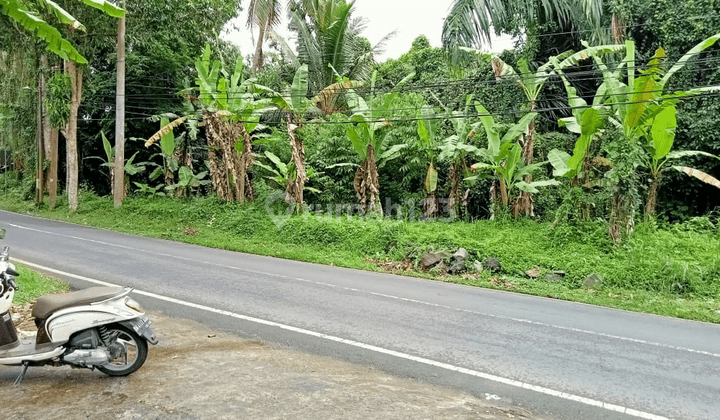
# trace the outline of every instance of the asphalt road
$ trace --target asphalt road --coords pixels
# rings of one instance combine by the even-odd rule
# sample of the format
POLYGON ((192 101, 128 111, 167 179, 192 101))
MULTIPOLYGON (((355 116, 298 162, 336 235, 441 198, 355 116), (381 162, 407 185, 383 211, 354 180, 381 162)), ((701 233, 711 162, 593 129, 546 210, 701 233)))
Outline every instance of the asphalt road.
POLYGON ((236 253, 116 233, 9 213, 0 211, 0 225, 9 231, 4 245, 11 245, 11 257, 66 273, 72 284, 87 287, 89 278, 132 287, 144 292, 137 299, 151 308, 197 320, 227 331, 357 363, 371 364, 389 372, 442 385, 448 385, 544 416, 559 419, 720 419, 720 326, 646 315, 553 300, 395 276, 351 270, 236 253))

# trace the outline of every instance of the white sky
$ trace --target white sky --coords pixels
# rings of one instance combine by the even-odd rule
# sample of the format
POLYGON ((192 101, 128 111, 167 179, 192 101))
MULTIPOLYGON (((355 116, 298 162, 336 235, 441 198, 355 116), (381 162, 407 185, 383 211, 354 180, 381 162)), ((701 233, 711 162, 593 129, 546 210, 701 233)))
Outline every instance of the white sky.
MULTIPOLYGON (((396 30, 396 36, 386 43, 386 51, 384 55, 375 59, 380 62, 390 58, 397 58, 404 53, 408 52, 414 39, 423 34, 428 38, 432 46, 440 47, 443 22, 451 5, 452 0, 356 0, 353 17, 364 17, 369 19, 366 30, 362 33, 374 45, 388 33, 396 30)), ((244 56, 251 55, 254 51, 251 34, 245 24, 247 20, 247 11, 243 11, 238 20, 232 23, 239 27, 239 30, 232 30, 222 36, 225 39, 239 45, 244 56)), ((492 50, 496 52, 513 48, 512 40, 506 35, 493 41, 492 50)), ((283 10, 283 21, 277 30, 281 34, 287 38, 288 44, 294 47, 295 41, 288 38, 286 11, 283 10)), ((256 28, 254 37, 258 37, 256 28)))

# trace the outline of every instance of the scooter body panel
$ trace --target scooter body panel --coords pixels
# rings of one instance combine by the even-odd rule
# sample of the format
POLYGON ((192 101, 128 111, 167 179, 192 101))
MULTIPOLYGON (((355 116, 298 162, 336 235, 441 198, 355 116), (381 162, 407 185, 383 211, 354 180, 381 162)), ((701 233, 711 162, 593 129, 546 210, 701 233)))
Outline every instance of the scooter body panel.
POLYGON ((139 312, 125 305, 126 293, 103 302, 87 305, 68 308, 57 312, 51 315, 45 324, 47 334, 53 344, 60 345, 69 341, 71 336, 76 333, 91 328, 129 320, 143 316, 145 312, 139 312))
MULTIPOLYGON (((3 286, 0 281, 0 314, 4 313, 9 311, 12 305, 15 290, 10 287, 9 291, 3 290, 3 286)), ((0 273, 4 272, 8 267, 14 269, 15 269, 14 265, 4 261, 0 261, 0 273)))

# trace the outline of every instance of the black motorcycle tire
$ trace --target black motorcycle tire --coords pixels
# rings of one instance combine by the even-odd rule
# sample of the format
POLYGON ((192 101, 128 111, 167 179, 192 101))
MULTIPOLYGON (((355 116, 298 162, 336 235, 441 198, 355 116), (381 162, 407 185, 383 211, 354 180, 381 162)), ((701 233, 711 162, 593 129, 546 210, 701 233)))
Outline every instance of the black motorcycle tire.
POLYGON ((146 340, 140 336, 133 330, 118 324, 114 324, 106 326, 110 335, 127 343, 133 343, 136 352, 134 360, 127 364, 118 365, 112 362, 101 366, 97 366, 98 370, 107 375, 115 377, 127 376, 133 373, 142 367, 147 357, 148 351, 148 345, 146 340))

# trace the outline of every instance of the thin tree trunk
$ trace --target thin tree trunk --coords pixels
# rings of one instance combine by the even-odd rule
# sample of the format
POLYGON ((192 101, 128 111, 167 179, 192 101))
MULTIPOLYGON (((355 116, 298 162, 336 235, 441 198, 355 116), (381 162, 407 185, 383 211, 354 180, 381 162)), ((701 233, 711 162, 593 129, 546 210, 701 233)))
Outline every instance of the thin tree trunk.
POLYGON ((645 214, 646 218, 651 218, 655 216, 658 195, 661 179, 659 175, 653 177, 649 188, 646 203, 645 210, 645 214))
POLYGON ((37 124, 37 149, 36 154, 37 158, 36 169, 36 201, 39 205, 43 203, 44 195, 44 174, 43 165, 45 154, 44 156, 43 125, 43 102, 44 78, 41 71, 38 80, 38 85, 37 124))
POLYGON ((509 205, 509 198, 506 184, 504 178, 501 178, 499 183, 500 187, 499 186, 500 191, 500 195, 502 203, 505 207, 509 205))
POLYGON ((620 44, 623 42, 624 32, 624 27, 623 23, 617 13, 613 13, 611 21, 611 28, 613 40, 615 44, 620 44))
POLYGON ((47 184, 49 192, 49 205, 51 209, 55 208, 56 204, 58 181, 59 152, 58 151, 59 134, 58 130, 53 128, 50 133, 50 164, 49 173, 47 179, 47 184))
POLYGON ((259 33, 255 51, 253 58, 253 68, 256 73, 261 71, 263 67, 264 62, 263 51, 263 46, 266 36, 266 30, 268 23, 264 22, 259 28, 259 33))
POLYGON ((367 157, 363 162, 356 172, 354 183, 355 192, 364 213, 377 211, 381 215, 383 214, 379 198, 379 175, 376 162, 375 150, 371 143, 367 145, 367 157))
MULTIPOLYGON (((534 216, 534 201, 531 193, 521 192, 513 207, 513 211, 515 219, 520 214, 527 216, 534 216)), ((528 165, 532 164, 534 158, 534 154, 535 120, 533 120, 528 127, 528 133, 523 147, 522 154, 525 164, 528 165)), ((533 181, 532 174, 525 175, 524 181, 529 184, 533 181)), ((531 101, 531 113, 536 109, 536 101, 531 101)))
POLYGON ((66 126, 64 133, 66 140, 67 188, 69 207, 71 211, 76 211, 78 207, 79 167, 79 160, 77 144, 77 129, 78 115, 82 94, 82 68, 79 68, 75 62, 70 60, 66 62, 66 70, 71 79, 72 92, 71 95, 69 120, 66 126))
POLYGON ((254 154, 252 148, 252 144, 253 140, 251 135, 247 131, 243 123, 238 123, 240 134, 243 139, 243 149, 242 153, 239 157, 239 166, 240 172, 239 174, 241 182, 241 189, 244 193, 244 199, 253 200, 254 198, 254 190, 248 173, 250 168, 254 163, 254 154))
MULTIPOLYGON (((47 91, 43 82, 42 98, 43 108, 43 135, 45 158, 50 164, 48 171, 45 177, 45 181, 46 187, 49 193, 49 205, 52 210, 56 204, 58 180, 58 168, 59 164, 58 159, 58 138, 59 136, 58 129, 51 126, 48 113, 44 106, 47 96, 47 91)), ((49 64, 46 56, 44 54, 41 58, 42 65, 47 68, 49 64)))
MULTIPOLYGON (((50 125, 49 118, 47 111, 44 106, 47 98, 47 92, 45 80, 45 73, 41 71, 41 97, 43 108, 43 136, 45 159, 49 161, 51 158, 52 153, 51 144, 51 133, 53 129, 50 125)), ((47 69, 49 65, 47 58, 44 54, 40 60, 43 68, 47 69)))
POLYGON ((448 176, 448 181, 450 185, 450 188, 448 200, 448 207, 452 210, 458 214, 458 206, 460 202, 460 175, 461 171, 459 163, 454 163, 451 168, 450 172, 448 176))

